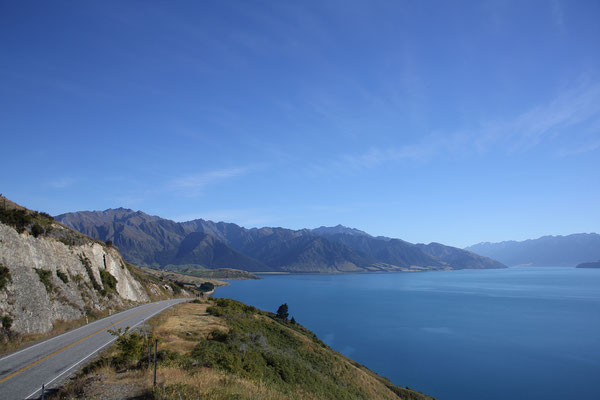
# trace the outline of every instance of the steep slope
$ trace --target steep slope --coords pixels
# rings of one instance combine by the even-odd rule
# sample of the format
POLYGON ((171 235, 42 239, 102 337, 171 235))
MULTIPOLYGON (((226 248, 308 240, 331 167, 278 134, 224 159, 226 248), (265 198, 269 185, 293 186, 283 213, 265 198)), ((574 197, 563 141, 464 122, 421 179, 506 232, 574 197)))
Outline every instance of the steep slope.
POLYGON ((439 243, 431 243, 427 245, 423 244, 417 244, 416 246, 426 253, 449 264, 455 269, 481 269, 502 268, 506 268, 506 266, 499 262, 486 257, 481 256, 477 254, 450 246, 446 246, 439 243))
POLYGON ((146 368, 147 354, 143 336, 134 334, 124 339, 121 347, 113 346, 103 358, 81 374, 58 394, 60 398, 71 398, 70 393, 77 393, 77 398, 105 398, 108 383, 117 383, 122 398, 147 398, 168 400, 197 399, 213 399, 318 400, 335 399, 358 400, 384 399, 393 400, 426 400, 432 398, 414 390, 396 385, 353 360, 331 349, 311 332, 299 324, 230 299, 210 299, 178 305, 150 321, 152 336, 160 338, 156 386, 152 386, 152 371, 146 368))
POLYGON ((107 308, 123 307, 130 302, 147 302, 153 294, 159 295, 163 292, 159 284, 141 284, 132 268, 125 263, 116 248, 83 235, 54 221, 49 215, 28 210, 2 198, 0 213, 0 297, 0 315, 4 332, 29 333, 42 333, 50 331, 56 321, 67 321, 80 318, 87 314, 99 312, 107 308))
POLYGON ((222 241, 215 237, 202 232, 192 232, 185 237, 179 246, 174 258, 173 264, 180 265, 199 264, 208 268, 225 268, 234 266, 249 271, 270 271, 269 267, 263 263, 245 255, 240 253, 228 246, 222 241))
POLYGON ((576 266, 576 268, 600 268, 600 261, 595 261, 597 262, 589 262, 581 263, 576 266))
POLYGON ((381 240, 370 236, 341 233, 335 233, 324 236, 331 241, 343 244, 352 249, 361 256, 372 263, 381 263, 406 268, 413 266, 424 266, 438 268, 447 267, 448 265, 435 257, 425 253, 419 248, 412 244, 399 239, 381 240))
POLYGON ((274 268, 278 268, 284 271, 291 272, 324 272, 328 273, 345 272, 360 272, 371 263, 362 258, 349 248, 338 243, 331 242, 322 238, 310 236, 301 236, 290 240, 281 242, 276 242, 277 247, 268 247, 273 250, 272 256, 267 258, 266 262, 274 268))
POLYGON ((330 240, 344 244, 372 263, 381 263, 406 268, 418 266, 424 266, 434 269, 467 269, 507 268, 506 266, 494 260, 457 248, 436 243, 424 244, 413 244, 397 239, 383 238, 379 237, 375 238, 368 235, 362 235, 342 233, 332 233, 336 231, 322 231, 320 233, 330 240))
POLYGON ((508 241, 496 243, 480 243, 466 248, 466 250, 497 260, 509 266, 525 265, 538 266, 575 266, 580 263, 600 259, 600 235, 593 233, 581 233, 565 236, 546 236, 535 239, 520 241, 508 241))
POLYGON ((88 236, 104 241, 109 241, 122 250, 127 260, 134 264, 153 266, 158 266, 157 258, 164 254, 176 253, 180 243, 190 231, 186 231, 183 226, 175 222, 128 209, 119 208, 102 211, 86 211, 74 213, 63 214, 55 217, 56 220, 88 236))
POLYGON ((366 263, 351 250, 311 235, 309 230, 296 231, 282 228, 259 228, 247 229, 231 223, 206 221, 201 219, 182 223, 177 223, 130 210, 117 209, 112 210, 63 214, 55 218, 60 221, 104 241, 110 240, 121 250, 128 261, 135 262, 148 266, 159 266, 189 264, 195 264, 210 268, 225 267, 238 268, 250 271, 340 272, 358 271, 366 263))
POLYGON ((209 268, 223 267, 238 268, 250 271, 314 272, 365 272, 464 268, 468 265, 477 268, 497 268, 502 266, 492 261, 474 257, 471 253, 458 249, 434 252, 401 240, 382 237, 372 237, 361 230, 341 226, 296 230, 268 227, 247 229, 232 223, 214 222, 201 219, 179 223, 148 215, 140 211, 117 209, 112 210, 63 214, 55 218, 100 240, 110 240, 121 250, 127 260, 147 266, 158 267, 185 265, 196 265, 209 268))

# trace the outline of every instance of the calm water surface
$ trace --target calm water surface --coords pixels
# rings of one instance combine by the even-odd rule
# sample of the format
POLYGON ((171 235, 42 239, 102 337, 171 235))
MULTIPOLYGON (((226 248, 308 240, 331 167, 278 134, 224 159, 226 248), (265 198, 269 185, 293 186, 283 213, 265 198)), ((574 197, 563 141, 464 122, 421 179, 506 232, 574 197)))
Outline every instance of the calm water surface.
POLYGON ((296 320, 313 331, 331 347, 365 365, 398 385, 410 387, 441 399, 600 399, 600 270, 565 268, 512 268, 503 270, 353 275, 300 275, 266 276, 261 281, 234 281, 230 286, 216 290, 216 297, 230 297, 273 312, 285 301, 296 320))

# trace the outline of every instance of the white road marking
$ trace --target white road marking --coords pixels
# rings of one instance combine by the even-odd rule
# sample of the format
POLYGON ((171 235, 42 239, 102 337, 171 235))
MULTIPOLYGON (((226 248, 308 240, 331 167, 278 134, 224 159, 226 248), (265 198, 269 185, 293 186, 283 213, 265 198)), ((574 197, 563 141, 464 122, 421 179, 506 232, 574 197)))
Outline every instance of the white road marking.
MULTIPOLYGON (((111 340, 99 347, 88 355, 76 363, 66 369, 58 375, 49 381, 44 385, 47 390, 51 384, 66 373, 74 368, 78 365, 116 340, 118 338, 112 338, 111 340)), ((144 322, 148 319, 177 303, 173 302, 162 308, 156 311, 142 320, 130 327, 131 330, 135 329, 138 325, 144 322)), ((39 388, 25 398, 29 399, 36 394, 42 390, 39 388)))
POLYGON ((53 337, 46 340, 38 343, 31 346, 8 355, 1 358, 0 357, 0 361, 2 361, 16 355, 34 348, 42 344, 45 344, 65 335, 75 332, 86 327, 88 327, 102 321, 106 321, 109 317, 111 319, 117 316, 137 309, 147 304, 147 303, 124 311, 120 313, 106 318, 102 318, 92 322, 92 323, 82 325, 82 326, 53 337))

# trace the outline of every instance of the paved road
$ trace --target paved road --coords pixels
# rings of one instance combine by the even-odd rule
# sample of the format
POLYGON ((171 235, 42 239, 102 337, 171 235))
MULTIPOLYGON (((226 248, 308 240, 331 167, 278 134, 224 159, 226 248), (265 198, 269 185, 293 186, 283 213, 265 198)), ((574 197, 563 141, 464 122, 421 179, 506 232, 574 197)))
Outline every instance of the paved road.
POLYGON ((173 305, 190 299, 173 299, 142 305, 97 321, 0 358, 0 400, 16 400, 40 398, 42 383, 51 389, 91 359, 97 352, 111 344, 116 338, 108 333, 107 330, 129 327, 134 328, 140 325, 147 319, 173 305))

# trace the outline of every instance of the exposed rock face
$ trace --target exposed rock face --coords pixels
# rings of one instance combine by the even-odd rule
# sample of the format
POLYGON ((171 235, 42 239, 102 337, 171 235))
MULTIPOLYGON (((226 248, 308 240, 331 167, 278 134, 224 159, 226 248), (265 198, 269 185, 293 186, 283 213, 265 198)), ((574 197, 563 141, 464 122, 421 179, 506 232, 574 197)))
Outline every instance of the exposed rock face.
POLYGON ((67 245, 51 237, 35 237, 26 232, 18 233, 13 227, 0 223, 0 264, 8 269, 10 276, 5 287, 0 289, 0 317, 5 316, 12 318, 12 330, 21 333, 41 333, 48 332, 57 320, 73 320, 81 317, 87 312, 122 305, 127 301, 142 302, 150 300, 142 286, 132 275, 122 259, 117 249, 91 241, 75 245, 67 245))

